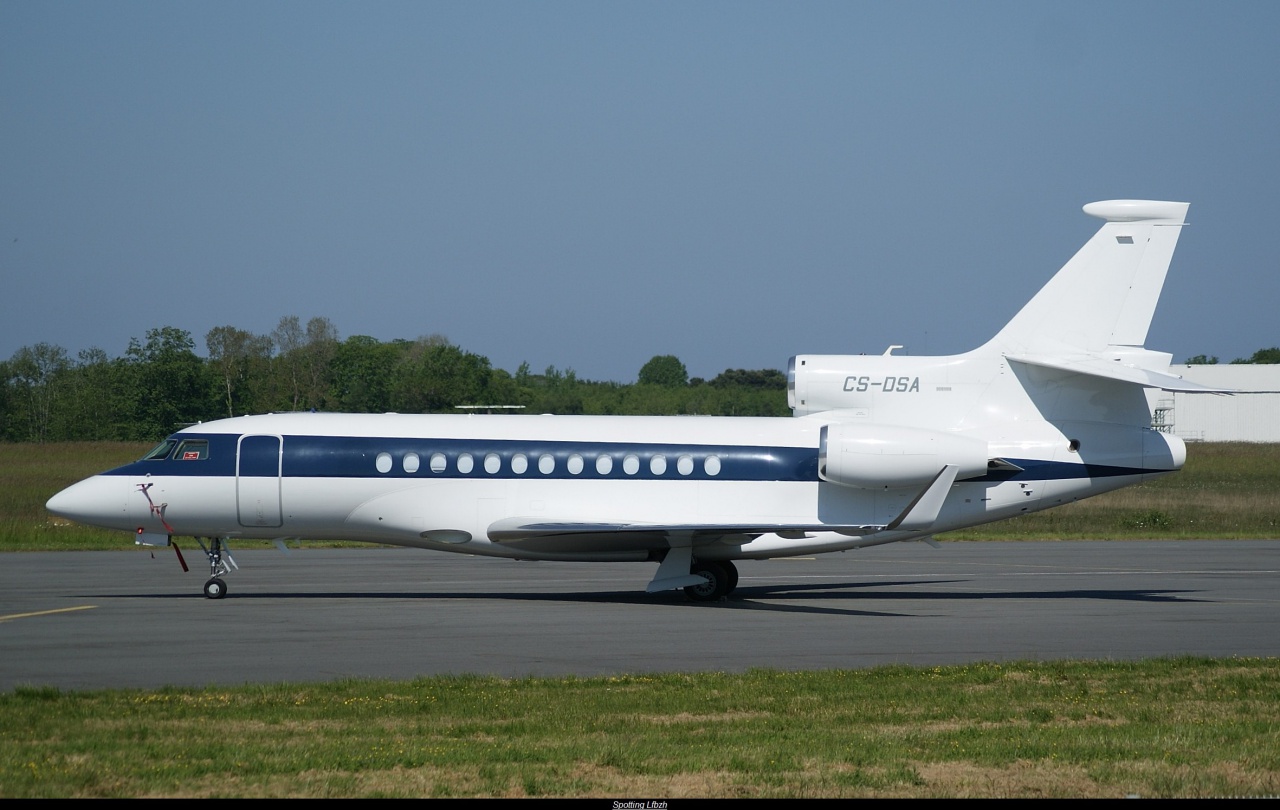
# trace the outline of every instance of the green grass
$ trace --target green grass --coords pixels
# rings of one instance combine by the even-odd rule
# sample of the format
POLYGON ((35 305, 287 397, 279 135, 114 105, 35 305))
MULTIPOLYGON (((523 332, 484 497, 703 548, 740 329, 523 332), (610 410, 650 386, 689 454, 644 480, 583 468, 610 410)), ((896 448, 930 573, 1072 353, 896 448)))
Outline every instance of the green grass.
POLYGON ((1190 538, 1237 539, 1270 539, 1280 537, 1280 444, 1244 443, 1189 443, 1187 462, 1180 472, 1140 485, 1009 520, 943 535, 942 539, 1167 539, 1190 538))
POLYGON ((0 551, 97 550, 125 548, 132 545, 131 538, 121 533, 80 526, 53 518, 43 507, 49 497, 74 482, 141 457, 152 446, 147 444, 111 442, 76 442, 51 444, 0 443, 0 551))
POLYGON ((1012 797, 1211 797, 1276 795, 1280 790, 1280 660, 1181 658, 1135 663, 1026 663, 807 672, 522 679, 458 676, 400 682, 355 680, 323 684, 65 693, 45 688, 20 689, 0 697, 0 793, 5 797, 595 797, 629 798, 1012 797))
MULTIPOLYGON (((1240 539, 1268 539, 1280 537, 1280 445, 1247 443, 1189 444, 1187 464, 1180 473, 1148 483, 1038 513, 939 536, 944 540, 1235 538, 1240 539)), ((36 445, 0 443, 0 470, 4 471, 0 493, 0 551, 121 549, 133 547, 129 537, 121 533, 89 528, 54 519, 43 508, 48 498, 65 486, 100 471, 134 460, 151 448, 146 444, 98 442, 36 445)), ((263 545, 252 541, 240 541, 234 547, 263 545)))

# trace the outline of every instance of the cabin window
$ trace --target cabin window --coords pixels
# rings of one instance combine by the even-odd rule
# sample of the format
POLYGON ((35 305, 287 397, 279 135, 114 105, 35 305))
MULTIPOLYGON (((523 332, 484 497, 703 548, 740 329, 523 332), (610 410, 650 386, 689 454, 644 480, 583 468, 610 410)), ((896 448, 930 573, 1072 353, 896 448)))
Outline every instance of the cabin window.
POLYGON ((485 472, 492 475, 497 473, 501 468, 501 459, 499 455, 495 453, 490 453, 485 456, 484 463, 485 472))
POLYGON ((665 474, 667 467, 667 460, 665 455, 658 454, 653 456, 650 462, 650 470, 653 475, 659 476, 665 474))
POLYGON ((171 439, 166 439, 142 457, 142 460, 162 460, 166 458, 177 442, 171 439))
POLYGON ((182 442, 174 456, 174 460, 181 460, 185 461, 194 460, 202 460, 208 458, 208 440, 187 440, 182 442))
POLYGON ((719 474, 721 470, 721 461, 718 456, 712 455, 706 458, 704 462, 704 472, 709 476, 715 476, 719 474))
POLYGON ((417 472, 420 466, 420 459, 417 453, 407 453, 403 460, 403 468, 406 473, 412 474, 417 472))
POLYGON ((580 475, 584 468, 584 461, 582 456, 577 453, 570 455, 567 461, 567 468, 570 474, 575 475, 580 475))
POLYGON ((512 457, 511 464, 512 472, 518 475, 524 474, 528 468, 528 459, 525 454, 519 453, 512 457))
POLYGON ((623 464, 623 470, 628 475, 635 475, 639 469, 639 458, 634 454, 628 454, 624 457, 623 464))
POLYGON ((386 473, 391 470, 393 463, 390 453, 382 452, 377 455, 375 462, 375 467, 379 473, 386 473))
POLYGON ((438 474, 444 472, 447 466, 447 459, 445 455, 437 452, 431 455, 429 464, 431 472, 438 474))
POLYGON ((611 456, 603 454, 597 457, 595 465, 597 473, 600 475, 607 475, 611 472, 613 465, 613 460, 611 456))
POLYGON ((553 456, 549 454, 542 454, 538 460, 538 466, 539 472, 545 475, 550 474, 555 470, 555 461, 553 456))
POLYGON ((457 471, 463 474, 468 474, 472 472, 474 468, 474 457, 469 453, 461 453, 457 460, 457 471))

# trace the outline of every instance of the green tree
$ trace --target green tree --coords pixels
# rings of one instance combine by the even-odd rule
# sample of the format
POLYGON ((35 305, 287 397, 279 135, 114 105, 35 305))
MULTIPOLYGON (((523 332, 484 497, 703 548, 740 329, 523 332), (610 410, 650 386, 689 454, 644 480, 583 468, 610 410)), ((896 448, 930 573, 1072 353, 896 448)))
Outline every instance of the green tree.
POLYGON ((411 344, 401 341, 385 344, 370 336, 354 335, 338 345, 332 365, 332 383, 330 399, 335 409, 349 412, 380 413, 392 410, 392 392, 397 366, 411 344))
POLYGON ((517 384, 523 386, 528 385, 531 376, 530 369, 530 365, 528 361, 524 361, 519 366, 513 378, 517 384))
POLYGON ((19 438, 13 434, 17 420, 17 414, 15 406, 16 398, 8 361, 0 361, 0 441, 15 441, 19 438))
POLYGON ((209 357, 209 363, 219 382, 227 417, 234 416, 238 410, 242 414, 251 411, 251 397, 258 386, 254 385, 255 377, 266 373, 271 354, 272 344, 271 338, 254 334, 228 325, 215 327, 207 333, 205 339, 209 357))
POLYGON ((1211 365, 1218 364, 1219 360, 1218 356, 1212 356, 1212 357, 1202 354, 1187 359, 1185 365, 1211 365))
POLYGON ((20 348, 7 363, 7 379, 14 408, 14 424, 24 426, 14 433, 23 440, 41 442, 55 438, 50 434, 60 390, 72 363, 65 348, 45 343, 38 343, 33 346, 20 348))
POLYGON ((338 347, 338 331, 329 319, 322 317, 312 317, 304 328, 297 316, 285 316, 271 335, 278 352, 276 365, 287 391, 286 400, 292 410, 318 409, 324 407, 326 395, 331 386, 331 364, 338 347))
POLYGON ((719 388, 739 387, 762 390, 785 390, 787 383, 786 374, 776 369, 747 370, 743 369, 727 369, 709 383, 713 386, 719 388))
POLYGON ((428 338, 417 343, 405 356, 397 370, 392 396, 393 409, 402 412, 452 412, 459 404, 495 404, 485 402, 491 371, 490 361, 485 357, 467 352, 452 344, 438 345, 428 338))
POLYGON ((1280 364, 1280 347, 1272 347, 1258 350, 1248 359, 1237 359, 1232 361, 1233 364, 1280 364))
POLYGON ((100 348, 94 347, 80 352, 75 363, 67 376, 66 395, 59 409, 57 433, 62 440, 122 440, 132 438, 131 423, 133 414, 130 407, 132 371, 121 358, 112 359, 100 348))
POLYGON ((127 364, 133 372, 129 397, 134 410, 129 439, 148 440, 163 437, 174 430, 210 417, 208 394, 212 388, 204 361, 194 353, 194 343, 189 333, 174 327, 167 326, 147 331, 145 344, 132 338, 126 353, 127 364))
POLYGON ((562 372, 552 365, 547 367, 543 374, 534 380, 537 386, 536 391, 535 408, 538 413, 568 414, 580 414, 585 412, 584 386, 578 379, 573 369, 567 369, 562 372))
POLYGON ((639 371, 638 382, 643 385, 656 385, 666 387, 682 387, 688 385, 688 375, 686 367, 678 358, 672 355, 662 355, 651 358, 639 371))
POLYGON ((519 385, 510 373, 502 369, 491 369, 490 376, 486 388, 487 403, 476 403, 483 404, 510 406, 524 406, 512 411, 526 410, 530 404, 531 399, 526 390, 519 385))

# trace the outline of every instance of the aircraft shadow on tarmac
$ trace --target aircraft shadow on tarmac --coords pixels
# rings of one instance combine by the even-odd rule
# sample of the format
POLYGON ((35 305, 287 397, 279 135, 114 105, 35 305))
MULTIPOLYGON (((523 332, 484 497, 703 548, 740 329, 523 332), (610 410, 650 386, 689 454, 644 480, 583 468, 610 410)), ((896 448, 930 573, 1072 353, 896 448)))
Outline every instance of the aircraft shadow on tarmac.
MULTIPOLYGON (((919 614, 840 607, 840 603, 903 603, 910 602, 957 603, 988 600, 1080 600, 1155 603, 1185 603, 1210 601, 1189 596, 1195 591, 1136 589, 1093 589, 986 591, 944 589, 940 587, 968 581, 960 580, 917 580, 740 586, 732 595, 718 602, 692 602, 680 590, 650 594, 636 591, 566 592, 375 591, 231 592, 222 601, 297 600, 450 600, 578 603, 773 611, 844 615, 894 616, 919 614), (923 586, 937 590, 919 590, 923 586)), ((84 598, 193 599, 206 599, 202 594, 187 592, 160 594, 84 594, 84 598)))

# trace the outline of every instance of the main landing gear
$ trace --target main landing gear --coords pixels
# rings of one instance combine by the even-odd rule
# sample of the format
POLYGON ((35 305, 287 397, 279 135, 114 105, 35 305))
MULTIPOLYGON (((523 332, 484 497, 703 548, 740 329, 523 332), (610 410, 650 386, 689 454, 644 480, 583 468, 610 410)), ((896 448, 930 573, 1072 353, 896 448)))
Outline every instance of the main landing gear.
POLYGON ((224 598, 227 592, 227 587, 221 577, 230 573, 233 569, 238 571, 238 567, 231 556, 223 538, 210 538, 207 546, 201 538, 196 538, 209 561, 211 576, 206 582, 203 589, 205 596, 210 599, 219 599, 224 598))
POLYGON ((717 601, 732 592, 738 584, 738 571, 732 561, 704 561, 700 560, 693 563, 690 570, 691 574, 704 578, 705 582, 685 587, 684 592, 693 601, 702 602, 717 601))

